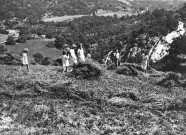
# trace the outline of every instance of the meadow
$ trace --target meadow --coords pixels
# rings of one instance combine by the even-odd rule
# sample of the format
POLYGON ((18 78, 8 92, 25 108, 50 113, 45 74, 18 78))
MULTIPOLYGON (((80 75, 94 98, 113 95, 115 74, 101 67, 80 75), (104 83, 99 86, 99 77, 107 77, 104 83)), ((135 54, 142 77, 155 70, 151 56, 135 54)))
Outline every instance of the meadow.
POLYGON ((186 134, 186 96, 185 98, 186 93, 185 89, 181 87, 174 87, 168 88, 156 85, 154 82, 161 78, 142 76, 143 77, 120 75, 112 71, 108 71, 101 67, 102 73, 97 79, 80 79, 70 75, 70 73, 61 73, 61 67, 44 66, 36 65, 31 65, 31 70, 28 74, 25 69, 18 73, 18 66, 14 66, 0 65, 0 119, 0 134, 5 135, 22 135, 20 134, 31 135, 43 134, 52 135, 135 135, 182 135, 186 134))
POLYGON ((18 43, 15 45, 8 45, 6 46, 9 52, 12 52, 16 54, 20 54, 22 52, 23 48, 27 48, 29 49, 28 54, 29 57, 32 57, 33 54, 38 53, 36 52, 42 53, 43 56, 48 57, 54 58, 57 57, 61 56, 61 51, 55 48, 49 48, 45 45, 50 42, 54 40, 52 39, 34 39, 30 40, 27 40, 27 43, 18 43))

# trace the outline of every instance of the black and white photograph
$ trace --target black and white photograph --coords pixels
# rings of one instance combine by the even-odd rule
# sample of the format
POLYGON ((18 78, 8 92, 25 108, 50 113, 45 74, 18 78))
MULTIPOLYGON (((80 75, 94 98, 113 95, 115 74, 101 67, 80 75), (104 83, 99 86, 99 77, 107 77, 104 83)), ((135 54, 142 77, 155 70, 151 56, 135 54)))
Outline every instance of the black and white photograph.
POLYGON ((186 0, 0 0, 0 135, 186 135, 186 0))

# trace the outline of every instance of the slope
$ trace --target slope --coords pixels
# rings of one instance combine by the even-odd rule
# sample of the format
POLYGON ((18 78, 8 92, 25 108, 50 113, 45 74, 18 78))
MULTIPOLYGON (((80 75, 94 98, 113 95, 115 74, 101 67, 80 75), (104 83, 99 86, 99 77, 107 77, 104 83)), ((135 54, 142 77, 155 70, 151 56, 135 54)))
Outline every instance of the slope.
POLYGON ((154 85, 145 77, 141 80, 134 77, 119 75, 113 72, 105 71, 99 80, 86 80, 76 79, 60 72, 60 67, 31 66, 31 71, 29 74, 24 71, 18 72, 18 67, 0 65, 0 80, 1 118, 0 133, 6 135, 10 134, 15 135, 24 134, 44 134, 57 135, 61 134, 76 135, 86 135, 121 134, 145 134, 149 135, 156 134, 185 134, 186 118, 186 112, 184 109, 186 104, 185 91, 181 88, 166 88, 154 85))

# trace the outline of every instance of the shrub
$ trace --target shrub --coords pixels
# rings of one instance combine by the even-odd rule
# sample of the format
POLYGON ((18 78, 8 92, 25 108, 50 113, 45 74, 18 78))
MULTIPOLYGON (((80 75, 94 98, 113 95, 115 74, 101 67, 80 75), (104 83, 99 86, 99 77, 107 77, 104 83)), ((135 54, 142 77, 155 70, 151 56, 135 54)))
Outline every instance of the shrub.
POLYGON ((58 49, 62 49, 64 44, 66 43, 66 39, 62 36, 58 36, 54 42, 55 42, 55 47, 58 49))
POLYGON ((46 35, 46 38, 50 38, 49 39, 53 38, 53 34, 48 32, 46 35))
POLYGON ((20 35, 17 41, 17 42, 22 43, 26 43, 27 37, 25 35, 21 35, 21 37, 20 35))
POLYGON ((43 62, 42 60, 42 65, 50 65, 52 63, 52 59, 49 57, 44 57, 43 62))
POLYGON ((30 40, 35 38, 33 37, 29 34, 27 35, 26 36, 26 40, 30 40))
POLYGON ((41 64, 43 60, 43 55, 41 53, 37 52, 38 53, 34 54, 33 55, 35 62, 40 63, 41 64))
POLYGON ((45 45, 49 48, 55 48, 55 45, 53 41, 48 43, 45 45))
POLYGON ((4 29, 0 28, 0 33, 3 34, 9 34, 7 33, 9 32, 4 29))
POLYGON ((15 45, 16 43, 16 42, 13 36, 10 36, 7 38, 6 45, 15 45))
POLYGON ((7 49, 5 45, 0 45, 0 54, 7 52, 7 49))

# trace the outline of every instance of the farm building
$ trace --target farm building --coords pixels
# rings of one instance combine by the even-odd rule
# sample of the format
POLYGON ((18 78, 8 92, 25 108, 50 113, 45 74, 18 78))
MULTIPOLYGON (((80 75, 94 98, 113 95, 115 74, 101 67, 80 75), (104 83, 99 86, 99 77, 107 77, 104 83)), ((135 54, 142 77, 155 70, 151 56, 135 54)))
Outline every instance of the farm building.
POLYGON ((13 36, 14 38, 18 38, 19 36, 19 32, 21 31, 14 29, 9 29, 7 30, 9 34, 7 35, 9 36, 13 36))

